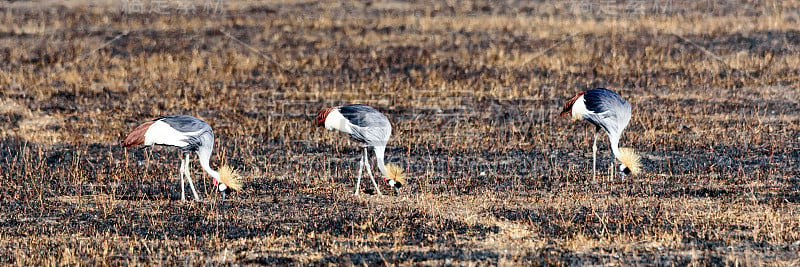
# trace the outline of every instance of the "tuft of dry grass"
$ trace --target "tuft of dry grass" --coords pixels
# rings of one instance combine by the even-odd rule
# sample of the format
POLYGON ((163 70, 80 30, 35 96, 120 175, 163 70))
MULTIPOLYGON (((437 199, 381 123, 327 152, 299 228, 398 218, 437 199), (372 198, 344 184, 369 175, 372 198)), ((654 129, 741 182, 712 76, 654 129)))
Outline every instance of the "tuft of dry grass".
POLYGON ((151 0, 140 14, 123 8, 126 1, 50 3, 19 1, 0 4, 0 141, 0 174, 6 185, 0 192, 0 248, 0 263, 11 265, 217 265, 222 264, 321 265, 797 265, 800 240, 800 163, 800 93, 798 1, 670 2, 625 1, 585 6, 568 1, 507 2, 463 1, 404 2, 394 1, 253 2, 230 0, 215 10, 198 4, 193 14, 184 14, 169 0, 163 14, 153 12, 151 0), (179 203, 178 152, 170 148, 120 148, 119 141, 141 121, 177 112, 201 117, 214 128, 216 141, 212 167, 228 165, 242 172, 244 189, 221 201, 208 176, 193 164, 198 189, 210 197, 203 203, 179 203), (315 128, 314 115, 319 109, 350 102, 375 105, 391 119, 394 130, 386 160, 403 166, 409 178, 401 196, 351 196, 360 148, 352 141, 315 128), (608 179, 615 170, 607 141, 600 142, 601 179, 591 181, 591 127, 557 116, 568 97, 592 87, 609 87, 633 104, 633 118, 621 141, 641 154, 642 174, 621 180, 608 179))

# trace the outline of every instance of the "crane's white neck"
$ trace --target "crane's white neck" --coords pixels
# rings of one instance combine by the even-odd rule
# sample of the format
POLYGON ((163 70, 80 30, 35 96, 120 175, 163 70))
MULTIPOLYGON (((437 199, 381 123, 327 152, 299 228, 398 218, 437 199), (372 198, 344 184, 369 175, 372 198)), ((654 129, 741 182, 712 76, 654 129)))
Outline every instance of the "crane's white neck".
POLYGON ((612 153, 613 153, 615 158, 618 158, 620 154, 619 148, 618 145, 618 141, 612 140, 611 143, 611 147, 612 153))
POLYGON ((380 171, 383 175, 386 178, 387 174, 386 168, 384 162, 384 156, 385 146, 374 146, 374 149, 376 157, 377 164, 380 171))
POLYGON ((220 174, 216 171, 215 170, 211 169, 210 165, 211 149, 204 146, 202 146, 197 150, 197 154, 201 165, 204 170, 217 181, 219 182, 220 174))
POLYGON ((610 145, 613 155, 615 158, 619 158, 620 154, 619 147, 619 143, 620 135, 617 133, 612 131, 608 131, 609 141, 610 141, 610 145))

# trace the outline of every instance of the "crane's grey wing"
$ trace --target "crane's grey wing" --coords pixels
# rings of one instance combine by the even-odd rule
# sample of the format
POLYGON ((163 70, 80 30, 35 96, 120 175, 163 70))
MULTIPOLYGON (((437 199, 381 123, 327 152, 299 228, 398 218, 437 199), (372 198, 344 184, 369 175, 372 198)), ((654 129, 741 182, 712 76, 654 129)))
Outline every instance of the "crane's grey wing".
POLYGON ((584 97, 587 109, 597 114, 605 113, 609 111, 619 114, 630 114, 630 104, 622 98, 616 93, 607 89, 601 88, 588 90, 584 95, 584 97))
POLYGON ((386 116, 370 106, 359 104, 347 105, 339 107, 339 112, 353 125, 351 135, 354 139, 372 146, 385 146, 391 134, 391 124, 386 116))
POLYGON ((195 117, 190 116, 186 115, 166 115, 155 120, 162 121, 166 123, 178 131, 186 133, 195 132, 206 130, 211 131, 211 127, 205 122, 195 117))
POLYGON ((174 129, 183 134, 183 140, 189 144, 181 148, 185 151, 196 151, 199 147, 204 146, 213 145, 213 137, 214 139, 212 128, 204 121, 192 116, 184 115, 166 115, 155 120, 157 121, 161 121, 167 124, 174 129))
POLYGON ((386 146, 391 135, 391 127, 360 127, 356 126, 352 127, 353 131, 351 137, 370 146, 386 146))
POLYGON ((585 117, 588 121, 594 124, 605 129, 606 131, 620 133, 627 125, 631 116, 631 105, 616 93, 610 90, 603 88, 598 88, 587 91, 584 95, 584 99, 587 109, 593 113, 585 117))
POLYGON ((387 117, 372 107, 366 105, 358 104, 352 105, 347 105, 339 107, 339 111, 350 123, 360 127, 384 127, 390 124, 387 117))

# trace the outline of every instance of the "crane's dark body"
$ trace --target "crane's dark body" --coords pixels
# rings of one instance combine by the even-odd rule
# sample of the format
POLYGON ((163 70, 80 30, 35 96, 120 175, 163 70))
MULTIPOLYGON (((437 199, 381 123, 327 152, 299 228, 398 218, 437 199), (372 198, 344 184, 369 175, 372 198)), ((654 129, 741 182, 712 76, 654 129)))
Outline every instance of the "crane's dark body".
POLYGON ((598 88, 587 91, 583 95, 585 102, 586 109, 592 113, 582 115, 585 119, 599 128, 603 128, 609 135, 613 131, 617 131, 621 132, 627 125, 631 112, 631 107, 629 103, 623 99, 616 93, 610 90, 603 88, 598 88), (624 125, 620 126, 624 121, 624 125))
MULTIPOLYGON (((386 144, 385 140, 388 140, 388 137, 380 136, 376 136, 371 132, 380 129, 391 129, 391 126, 386 116, 375 109, 373 107, 361 104, 340 106, 338 110, 349 122, 358 127, 352 127, 353 131, 349 133, 352 138, 369 146, 385 146, 386 144)), ((385 133, 385 130, 381 132, 385 133)), ((389 130, 390 135, 391 130, 389 130)))
MULTIPOLYGON (((213 131, 209 124, 201 120, 191 116, 185 115, 167 115, 156 119, 153 121, 160 121, 164 122, 174 129, 185 134, 183 140, 188 144, 184 146, 176 146, 186 153, 193 152, 197 152, 199 148, 203 146, 203 141, 211 140, 213 147, 213 140, 214 138, 213 131)), ((173 146, 170 144, 160 144, 164 145, 173 146)))

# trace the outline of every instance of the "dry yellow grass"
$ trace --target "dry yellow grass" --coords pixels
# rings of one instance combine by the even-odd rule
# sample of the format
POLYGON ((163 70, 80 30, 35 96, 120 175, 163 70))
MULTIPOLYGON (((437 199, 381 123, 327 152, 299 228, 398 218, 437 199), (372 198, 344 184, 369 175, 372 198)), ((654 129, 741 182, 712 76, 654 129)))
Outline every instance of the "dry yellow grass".
POLYGON ((797 265, 800 236, 799 140, 800 136, 798 1, 671 2, 670 7, 646 1, 623 1, 607 8, 579 6, 569 1, 520 2, 436 1, 429 3, 394 1, 355 2, 225 1, 219 12, 208 12, 200 2, 193 15, 182 14, 171 0, 166 14, 121 12, 125 1, 42 3, 16 1, 0 4, 0 175, 7 185, 0 192, 0 248, 0 263, 12 265, 96 264, 163 265, 237 264, 300 265, 690 265, 797 265), (243 175, 243 189, 222 202, 208 177, 193 164, 196 182, 206 202, 182 204, 178 199, 178 152, 169 148, 122 150, 118 142, 141 121, 175 113, 194 115, 210 123, 217 138, 211 166, 230 165, 243 175), (400 196, 352 195, 359 148, 352 141, 316 128, 312 119, 319 108, 356 102, 374 105, 390 117, 394 130, 386 160, 403 166, 409 179, 400 196), (610 180, 611 157, 604 139, 598 161, 602 179, 591 181, 591 127, 558 117, 561 105, 571 94, 598 86, 613 88, 633 104, 633 118, 620 144, 640 152, 643 175, 610 180))

